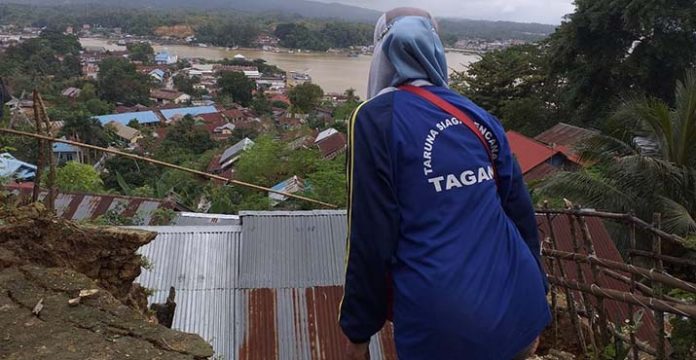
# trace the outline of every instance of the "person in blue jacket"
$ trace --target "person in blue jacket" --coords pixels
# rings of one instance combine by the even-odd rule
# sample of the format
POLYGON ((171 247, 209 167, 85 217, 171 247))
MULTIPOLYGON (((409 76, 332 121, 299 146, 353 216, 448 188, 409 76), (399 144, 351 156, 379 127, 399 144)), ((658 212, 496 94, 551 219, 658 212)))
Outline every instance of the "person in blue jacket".
POLYGON ((503 129, 498 120, 469 100, 449 89, 444 47, 437 33, 437 24, 426 11, 399 7, 380 17, 375 32, 375 50, 370 76, 368 100, 354 112, 349 126, 348 183, 348 236, 344 298, 340 306, 339 324, 350 343, 345 353, 348 359, 369 359, 369 341, 393 314, 394 334, 399 360, 475 359, 522 359, 533 353, 540 334, 550 321, 551 314, 545 296, 548 287, 540 259, 540 245, 533 207, 518 164, 512 154, 503 129), (405 91, 402 85, 416 86, 431 93, 462 111, 472 120, 480 134, 476 134, 458 118, 411 91, 405 91))

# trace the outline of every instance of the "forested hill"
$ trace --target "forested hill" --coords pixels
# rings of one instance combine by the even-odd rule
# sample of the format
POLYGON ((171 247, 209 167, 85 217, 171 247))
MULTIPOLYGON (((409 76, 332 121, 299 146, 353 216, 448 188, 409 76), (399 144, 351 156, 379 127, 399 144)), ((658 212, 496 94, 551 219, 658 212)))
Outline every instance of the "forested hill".
POLYGON ((325 3, 303 0, 200 0, 193 1, 187 0, 123 0, 116 2, 109 0, 0 0, 0 3, 10 3, 28 5, 48 5, 52 6, 71 5, 102 4, 109 7, 119 6, 126 7, 145 7, 153 9, 187 9, 203 11, 208 10, 238 10, 246 12, 269 12, 313 18, 339 18, 343 20, 373 22, 380 16, 380 12, 368 9, 334 3, 325 3))

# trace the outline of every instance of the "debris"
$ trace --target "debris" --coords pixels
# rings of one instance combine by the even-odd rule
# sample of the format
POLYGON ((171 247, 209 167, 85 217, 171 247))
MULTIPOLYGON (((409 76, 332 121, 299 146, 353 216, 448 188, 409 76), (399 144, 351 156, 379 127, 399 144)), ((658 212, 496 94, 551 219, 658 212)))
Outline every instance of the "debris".
POLYGON ((70 299, 68 300, 68 304, 71 306, 77 306, 81 301, 81 297, 77 297, 77 298, 70 299))
POLYGON ((34 307, 32 311, 33 314, 37 316, 39 316, 40 313, 44 306, 43 305, 44 298, 41 298, 34 307))
POLYGON ((79 294, 79 298, 82 298, 89 297, 98 293, 99 291, 99 289, 91 289, 89 290, 81 290, 79 294))
POLYGON ((175 298, 175 287, 170 287, 169 295, 164 304, 154 303, 150 305, 150 309, 155 312, 158 323, 166 327, 170 328, 172 327, 174 315, 176 307, 175 298))

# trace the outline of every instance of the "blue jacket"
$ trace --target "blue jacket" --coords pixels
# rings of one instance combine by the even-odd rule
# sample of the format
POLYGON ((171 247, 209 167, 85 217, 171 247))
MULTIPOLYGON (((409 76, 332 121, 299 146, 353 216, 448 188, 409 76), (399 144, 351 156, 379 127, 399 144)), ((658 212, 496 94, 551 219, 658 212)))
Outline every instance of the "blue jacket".
POLYGON ((550 321, 550 313, 545 296, 546 282, 540 263, 540 243, 532 204, 518 165, 512 154, 503 129, 495 118, 467 99, 445 88, 429 86, 428 89, 469 114, 483 134, 496 158, 497 184, 487 151, 475 134, 451 116, 423 99, 405 91, 396 91, 380 95, 360 106, 356 111, 350 124, 348 164, 349 186, 347 267, 344 297, 340 310, 340 325, 347 337, 355 343, 365 342, 383 327, 387 317, 388 287, 393 287, 393 315, 396 347, 400 360, 475 359, 510 359, 533 341, 550 321))

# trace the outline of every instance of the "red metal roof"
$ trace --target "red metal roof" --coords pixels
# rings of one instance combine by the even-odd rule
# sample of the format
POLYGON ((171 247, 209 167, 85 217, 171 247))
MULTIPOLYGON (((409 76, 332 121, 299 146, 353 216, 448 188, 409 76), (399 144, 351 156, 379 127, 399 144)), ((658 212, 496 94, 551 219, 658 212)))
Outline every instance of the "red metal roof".
POLYGON ((523 174, 525 174, 536 167, 550 159, 559 152, 535 140, 514 131, 507 131, 507 137, 512 151, 519 163, 523 174))
MULTIPOLYGON (((601 220, 597 218, 587 217, 586 220, 594 249, 598 258, 619 262, 624 262, 615 244, 601 220)), ((601 287, 630 293, 630 288, 628 284, 603 274, 599 275, 597 281, 592 277, 591 267, 587 264, 582 264, 581 269, 584 281, 579 276, 576 263, 570 260, 563 260, 561 263, 567 279, 587 283, 594 281, 601 287)), ((557 245, 557 250, 568 252, 575 252, 571 224, 568 215, 552 215, 551 220, 557 245)), ((607 316, 610 321, 623 324, 625 320, 630 318, 629 306, 624 303, 612 300, 605 300, 604 304, 607 316)), ((645 312, 642 319, 642 323, 636 335, 638 339, 656 345, 656 329, 654 319, 650 310, 644 308, 645 312)), ((537 220, 541 237, 544 241, 544 247, 550 248, 550 244, 545 240, 551 237, 549 226, 546 216, 538 215, 537 220)), ((580 246, 578 253, 585 254, 589 253, 584 243, 581 227, 576 223, 577 241, 580 246)), ((548 273, 556 272, 556 276, 560 276, 558 268, 548 273)), ((577 292, 573 292, 576 299, 581 298, 577 292)), ((627 272, 621 275, 630 276, 627 272)))

